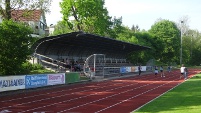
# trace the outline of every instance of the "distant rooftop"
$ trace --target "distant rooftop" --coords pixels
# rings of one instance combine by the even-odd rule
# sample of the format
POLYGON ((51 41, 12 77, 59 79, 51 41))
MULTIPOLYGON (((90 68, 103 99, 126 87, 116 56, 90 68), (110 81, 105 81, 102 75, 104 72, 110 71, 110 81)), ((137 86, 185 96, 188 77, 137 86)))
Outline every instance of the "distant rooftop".
POLYGON ((11 15, 12 19, 13 19, 17 21, 39 21, 41 16, 42 12, 41 10, 12 10, 11 15))

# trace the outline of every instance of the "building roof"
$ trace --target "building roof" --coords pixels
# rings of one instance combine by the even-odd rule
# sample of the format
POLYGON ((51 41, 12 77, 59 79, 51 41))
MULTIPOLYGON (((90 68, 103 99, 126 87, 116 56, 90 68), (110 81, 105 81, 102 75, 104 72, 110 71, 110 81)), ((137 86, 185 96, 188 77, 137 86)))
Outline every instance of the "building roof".
POLYGON ((42 11, 40 10, 12 10, 11 14, 11 18, 15 20, 16 21, 40 21, 41 15, 42 15, 42 11))
POLYGON ((150 47, 143 46, 135 44, 125 42, 117 40, 110 38, 100 36, 86 33, 82 32, 71 32, 73 33, 62 34, 62 35, 46 37, 39 40, 35 43, 32 47, 36 53, 44 55, 49 55, 68 56, 87 57, 93 54, 105 54, 107 57, 112 58, 126 58, 127 55, 132 52, 135 51, 150 49, 150 47))

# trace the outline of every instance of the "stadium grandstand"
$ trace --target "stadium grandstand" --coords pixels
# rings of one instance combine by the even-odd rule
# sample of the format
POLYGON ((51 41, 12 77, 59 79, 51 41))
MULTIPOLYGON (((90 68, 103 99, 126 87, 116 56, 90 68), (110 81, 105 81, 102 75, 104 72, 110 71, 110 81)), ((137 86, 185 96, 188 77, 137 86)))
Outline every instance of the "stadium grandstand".
POLYGON ((89 34, 81 31, 79 32, 73 32, 65 34, 55 36, 51 36, 39 39, 32 47, 34 51, 34 56, 33 63, 39 63, 43 65, 45 67, 58 72, 75 71, 82 71, 88 76, 92 76, 90 75, 96 76, 107 77, 107 75, 118 74, 121 72, 119 71, 122 66, 133 66, 126 58, 128 54, 134 51, 140 51, 148 49, 150 49, 150 47, 143 46, 125 42, 113 39, 92 34, 89 34), (79 68, 78 66, 79 63, 79 68))

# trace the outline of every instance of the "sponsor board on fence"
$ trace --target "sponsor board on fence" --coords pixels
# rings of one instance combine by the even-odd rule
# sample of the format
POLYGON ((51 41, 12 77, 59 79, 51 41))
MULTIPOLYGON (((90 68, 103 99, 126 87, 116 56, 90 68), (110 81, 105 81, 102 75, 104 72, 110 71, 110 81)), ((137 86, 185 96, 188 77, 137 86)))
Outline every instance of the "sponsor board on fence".
MULTIPOLYGON (((130 68, 133 68, 132 72, 138 72, 139 71, 138 68, 140 66, 133 66, 130 68)), ((141 66, 141 71, 147 71, 147 66, 141 66)))
POLYGON ((120 73, 126 73, 126 67, 123 67, 123 65, 120 69, 120 73))
POLYGON ((5 77, 0 77, 0 92, 12 90, 25 89, 25 76, 9 76, 5 77))
POLYGON ((120 73, 127 73, 131 72, 132 68, 131 70, 131 67, 127 66, 122 66, 120 69, 120 73))
MULTIPOLYGON (((131 66, 125 67, 127 66, 122 66, 120 69, 120 73, 125 73, 134 72, 138 72, 138 66, 131 66)), ((141 66, 141 71, 146 71, 146 67, 148 66, 141 66)))
POLYGON ((30 88, 34 88, 39 87, 47 86, 47 75, 45 74, 40 74, 38 75, 29 75, 25 76, 25 87, 26 89, 30 88))
POLYGON ((147 66, 141 66, 141 71, 147 71, 147 66))
POLYGON ((48 85, 52 85, 61 84, 65 84, 65 73, 59 73, 57 74, 50 74, 46 75, 48 76, 48 85))
POLYGON ((137 70, 136 66, 131 66, 131 72, 137 72, 137 70))
POLYGON ((131 67, 126 67, 126 73, 132 72, 131 71, 131 67))

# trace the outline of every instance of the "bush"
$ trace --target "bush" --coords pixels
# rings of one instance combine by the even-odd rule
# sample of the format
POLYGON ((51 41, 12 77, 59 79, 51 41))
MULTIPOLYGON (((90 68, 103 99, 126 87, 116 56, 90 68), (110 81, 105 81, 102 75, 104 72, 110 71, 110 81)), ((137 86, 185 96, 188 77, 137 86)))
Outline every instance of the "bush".
POLYGON ((18 23, 11 20, 6 20, 1 23, 0 24, 0 74, 3 75, 15 75, 22 74, 25 72, 29 71, 31 68, 31 66, 30 65, 25 63, 29 56, 32 52, 30 48, 32 40, 32 37, 29 35, 32 33, 31 29, 24 24, 22 23, 18 23))
POLYGON ((32 70, 36 70, 43 69, 45 68, 40 64, 32 64, 32 70))
POLYGON ((41 65, 39 64, 32 64, 29 62, 25 62, 24 64, 23 62, 20 72, 20 74, 29 74, 31 71, 36 70, 40 70, 45 68, 41 65))

